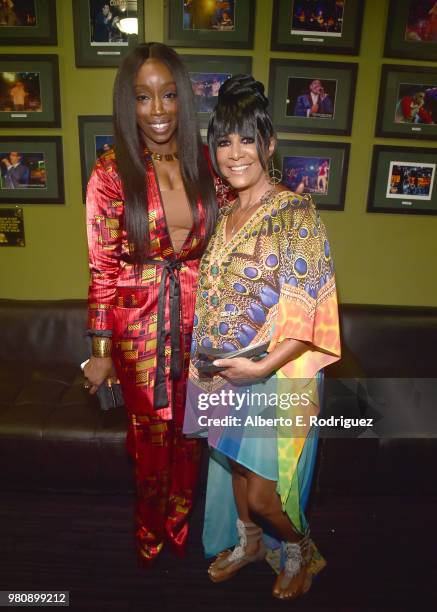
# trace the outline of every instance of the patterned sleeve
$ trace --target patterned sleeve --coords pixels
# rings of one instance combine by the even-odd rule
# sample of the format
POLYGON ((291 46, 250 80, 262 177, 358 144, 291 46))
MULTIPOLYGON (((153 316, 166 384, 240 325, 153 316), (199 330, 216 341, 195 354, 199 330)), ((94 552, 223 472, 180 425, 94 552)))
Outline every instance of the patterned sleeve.
POLYGON ((298 378, 308 378, 314 376, 319 370, 340 358, 340 340, 337 298, 334 271, 329 244, 324 225, 317 213, 310 197, 306 196, 291 200, 292 215, 284 213, 284 224, 279 243, 282 284, 278 303, 274 309, 271 322, 273 330, 269 347, 269 353, 283 340, 289 338, 300 340, 309 344, 310 348, 298 358, 280 368, 286 376, 298 378))
POLYGON ((122 219, 124 206, 118 177, 112 165, 98 160, 88 184, 86 202, 90 281, 88 297, 88 327, 89 333, 100 333, 105 332, 109 334, 112 330, 117 283, 120 266, 120 258, 122 246, 122 219))

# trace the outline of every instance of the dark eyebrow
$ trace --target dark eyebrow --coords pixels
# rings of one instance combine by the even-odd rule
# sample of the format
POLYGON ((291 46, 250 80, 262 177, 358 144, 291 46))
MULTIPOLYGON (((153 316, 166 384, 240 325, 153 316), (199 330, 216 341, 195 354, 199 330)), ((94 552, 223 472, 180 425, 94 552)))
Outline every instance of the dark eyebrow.
MULTIPOLYGON (((168 88, 166 87, 172 86, 176 87, 176 83, 174 81, 170 81, 165 83, 159 88, 161 89, 168 88)), ((135 83, 134 86, 135 89, 142 88, 149 88, 143 83, 135 83)))

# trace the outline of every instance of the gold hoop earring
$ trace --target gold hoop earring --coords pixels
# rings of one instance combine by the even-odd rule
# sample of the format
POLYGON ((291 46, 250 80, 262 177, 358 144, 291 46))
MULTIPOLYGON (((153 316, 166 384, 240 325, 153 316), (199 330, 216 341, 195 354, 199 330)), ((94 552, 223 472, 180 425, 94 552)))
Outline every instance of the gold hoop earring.
POLYGON ((283 176, 281 171, 277 168, 275 168, 274 163, 272 158, 270 158, 269 163, 268 173, 269 181, 270 184, 275 186, 282 182, 282 180, 283 176))

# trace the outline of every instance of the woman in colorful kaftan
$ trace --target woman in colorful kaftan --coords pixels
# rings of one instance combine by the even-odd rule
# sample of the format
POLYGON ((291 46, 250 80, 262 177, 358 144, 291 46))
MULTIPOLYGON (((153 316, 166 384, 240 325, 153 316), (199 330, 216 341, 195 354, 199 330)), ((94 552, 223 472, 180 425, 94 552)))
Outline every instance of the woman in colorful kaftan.
POLYGON ((340 348, 336 292, 332 260, 324 226, 310 197, 297 195, 269 179, 268 166, 276 144, 275 132, 266 109, 268 104, 263 85, 249 76, 237 75, 222 84, 217 105, 210 122, 208 136, 211 158, 216 171, 238 193, 238 199, 223 208, 213 236, 201 261, 196 305, 184 432, 193 436, 207 436, 211 450, 203 540, 207 556, 219 554, 208 570, 211 580, 218 582, 228 579, 249 562, 265 558, 267 547, 282 543, 281 568, 273 590, 275 598, 293 598, 309 590, 313 576, 326 564, 311 540, 304 513, 314 465, 317 438, 309 417, 319 414, 318 385, 321 369, 339 358, 340 348), (257 361, 241 356, 216 358, 212 363, 221 372, 205 374, 215 350, 230 353, 264 345, 266 352, 257 361), (261 525, 267 526, 264 537, 261 525))
POLYGON ((115 370, 121 383, 129 420, 127 446, 135 462, 137 493, 137 538, 140 557, 145 562, 154 560, 166 539, 177 554, 183 555, 188 533, 187 518, 192 506, 199 465, 200 451, 198 440, 189 440, 182 435, 186 387, 199 260, 216 220, 216 201, 213 176, 206 149, 200 140, 190 79, 178 55, 164 44, 141 44, 127 56, 118 72, 114 88, 114 117, 115 147, 98 160, 89 182, 87 193, 87 219, 90 273, 88 328, 92 338, 93 354, 85 370, 91 393, 115 370))

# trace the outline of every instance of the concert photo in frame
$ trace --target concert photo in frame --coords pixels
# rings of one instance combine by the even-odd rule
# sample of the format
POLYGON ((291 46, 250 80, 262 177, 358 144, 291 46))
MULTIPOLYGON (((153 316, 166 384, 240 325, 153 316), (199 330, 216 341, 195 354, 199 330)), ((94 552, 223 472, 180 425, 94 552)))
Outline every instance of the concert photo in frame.
POLYGON ((273 20, 271 42, 271 49, 281 51, 292 51, 316 53, 334 53, 355 55, 359 53, 363 10, 364 4, 363 0, 274 0, 273 9, 273 20))
POLYGON ((399 147, 380 145, 374 145, 367 212, 382 212, 406 214, 420 214, 437 215, 436 158, 435 149, 418 147, 399 147))
POLYGON ((0 0, 0 45, 53 45, 57 44, 56 18, 56 4, 55 0, 0 0))
POLYGON ((328 192, 330 168, 331 159, 327 158, 304 156, 284 156, 282 169, 283 177, 283 183, 292 191, 298 194, 307 193, 312 194, 316 193, 320 195, 327 196, 328 192))
POLYGON ((0 190, 5 189, 46 189, 46 165, 44 153, 40 152, 34 152, 24 153, 17 151, 0 151, 0 190))
POLYGON ((0 72, 0 112, 12 113, 15 111, 26 111, 27 113, 36 112, 42 112, 41 94, 40 87, 40 76, 38 72, 0 72))
POLYGON ((85 202, 86 196, 86 190, 88 181, 97 159, 103 155, 112 153, 114 144, 112 116, 107 115, 79 116, 78 120, 79 140, 83 202, 85 202))
POLYGON ((196 0, 184 0, 183 5, 183 28, 186 30, 207 30, 230 31, 235 30, 235 5, 238 0, 229 0, 227 1, 215 0, 207 2, 196 0))
POLYGON ((128 5, 127 1, 114 3, 114 0, 106 2, 101 0, 89 0, 89 7, 90 29, 90 44, 93 46, 105 45, 109 46, 116 45, 128 45, 128 35, 120 29, 121 21, 124 18, 136 19, 137 16, 136 11, 132 11, 128 5))
POLYGON ((391 161, 388 176, 386 195, 387 199, 394 198, 399 198, 404 199, 407 197, 412 200, 431 200, 434 183, 436 163, 429 164, 410 162, 405 162, 391 161))
POLYGON ((218 92, 221 86, 227 79, 231 78, 232 74, 222 73, 201 73, 191 72, 189 74, 193 89, 197 113, 211 113, 214 109, 217 103, 218 96, 218 92))
POLYGON ((95 149, 95 160, 97 160, 100 156, 110 152, 113 150, 114 141, 114 137, 111 135, 94 135, 95 149))
POLYGON ((62 140, 60 136, 37 136, 27 137, 11 136, 9 137, 0 137, 0 203, 64 203, 64 194, 62 140))
POLYGON ((37 16, 35 0, 14 0, 14 3, 10 0, 0 0, 0 28, 7 27, 33 27, 37 25, 37 16))
POLYGON ((358 64, 350 62, 346 63, 298 60, 270 59, 269 96, 270 109, 274 125, 278 131, 343 135, 351 135, 358 64))
POLYGON ((17 55, 0 55, 0 127, 61 127, 61 121, 59 91, 59 78, 58 57, 54 55, 17 55))
POLYGON ((221 85, 229 78, 236 74, 250 74, 252 71, 252 58, 248 56, 185 55, 180 56, 189 74, 192 84, 196 107, 198 120, 200 127, 207 127, 211 113, 216 106, 218 94, 221 85))
POLYGON ((144 24, 144 3, 136 0, 72 0, 75 41, 75 58, 77 67, 117 67, 122 57, 133 47, 143 40, 144 24))
POLYGON ((344 206, 350 147, 349 143, 335 143, 308 141, 279 140, 275 154, 275 165, 282 171, 282 183, 292 191, 300 195, 311 194, 318 208, 326 210, 343 210, 344 206))
POLYGON ((301 77, 289 78, 288 83, 288 92, 286 114, 288 116, 312 118, 332 119, 334 118, 337 83, 335 79, 310 79, 301 77))
POLYGON ((380 136, 400 138, 437 139, 437 69, 420 66, 405 66, 384 64, 382 68, 380 91, 375 135, 380 136))
POLYGON ((168 0, 164 3, 165 19, 165 31, 164 42, 170 46, 224 48, 253 48, 254 22, 256 7, 256 0, 168 0))
POLYGON ((292 7, 291 22, 291 34, 314 36, 320 35, 338 37, 342 37, 344 6, 346 0, 295 0, 292 7))
POLYGON ((437 60, 437 0, 406 0, 402 2, 398 0, 390 0, 384 55, 390 57, 395 57, 426 60, 437 60))

